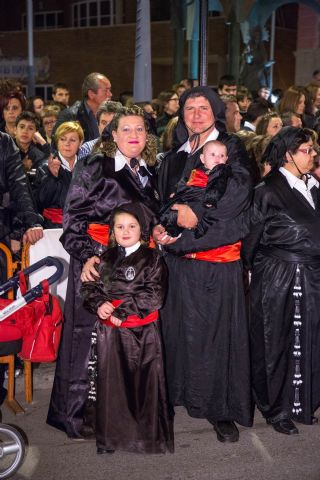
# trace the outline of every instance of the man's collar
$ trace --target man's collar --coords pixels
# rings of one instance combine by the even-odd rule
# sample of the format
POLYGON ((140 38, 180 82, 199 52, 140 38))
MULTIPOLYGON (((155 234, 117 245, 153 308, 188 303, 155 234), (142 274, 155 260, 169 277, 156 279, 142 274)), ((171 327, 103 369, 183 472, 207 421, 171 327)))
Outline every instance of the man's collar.
MULTIPOLYGON (((209 141, 215 140, 217 139, 219 135, 219 131, 214 127, 204 142, 205 143, 200 144, 197 150, 201 148, 203 145, 209 141)), ((188 140, 179 148, 178 152, 183 151, 188 152, 186 153, 191 153, 192 150, 191 147, 189 140, 188 140)))

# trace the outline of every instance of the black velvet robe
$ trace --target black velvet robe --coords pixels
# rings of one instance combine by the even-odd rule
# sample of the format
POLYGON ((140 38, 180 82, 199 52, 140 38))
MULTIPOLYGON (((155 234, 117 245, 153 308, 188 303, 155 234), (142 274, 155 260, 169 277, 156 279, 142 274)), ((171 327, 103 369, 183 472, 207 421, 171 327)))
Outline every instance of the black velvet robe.
MULTIPOLYGON (((231 167, 232 173, 226 192, 219 201, 216 209, 207 209, 200 203, 192 207, 199 220, 205 222, 208 215, 208 229, 202 237, 196 239, 194 231, 184 230, 181 237, 174 244, 167 246, 165 259, 169 270, 169 286, 166 301, 161 313, 161 320, 166 356, 166 367, 170 402, 174 405, 184 405, 191 416, 215 421, 220 420, 234 421, 249 427, 252 423, 252 410, 250 375, 249 338, 243 288, 241 261, 218 263, 181 258, 186 253, 208 250, 237 242, 245 235, 244 211, 249 207, 251 196, 251 185, 250 174, 246 166, 247 162, 246 153, 241 142, 237 138, 220 133, 218 139, 226 143, 228 150, 228 163, 231 167)), ((179 180, 190 175, 191 170, 200 166, 200 149, 193 155, 189 156, 183 152, 172 152, 163 159, 159 169, 159 188, 162 201, 166 201, 179 180)))
POLYGON ((306 424, 311 424, 311 417, 320 404, 320 297, 319 293, 320 277, 320 203, 319 190, 315 211, 299 192, 291 188, 280 171, 266 177, 265 181, 256 187, 251 214, 251 231, 243 244, 243 257, 247 268, 252 270, 250 290, 251 304, 250 334, 251 338, 253 387, 256 404, 268 421, 274 422, 286 418, 294 418, 306 424))
POLYGON ((76 166, 67 197, 64 213, 64 232, 61 238, 64 247, 71 255, 66 303, 65 308, 65 320, 61 343, 58 356, 55 377, 47 421, 51 425, 66 431, 69 437, 76 437, 81 436, 80 432, 83 420, 83 409, 87 397, 88 387, 87 367, 91 334, 96 318, 84 309, 80 295, 80 278, 82 266, 87 259, 98 253, 101 245, 94 242, 87 233, 88 224, 93 223, 108 224, 113 209, 132 201, 141 202, 146 213, 150 219, 150 225, 156 221, 155 217, 158 207, 154 192, 153 179, 149 178, 146 188, 141 188, 129 169, 125 168, 119 171, 115 172, 115 160, 102 154, 97 154, 87 159, 84 164, 79 162, 76 166))
POLYGON ((107 301, 119 299, 124 302, 114 310, 114 315, 124 321, 123 327, 117 328, 97 322, 96 326, 97 370, 96 431, 97 446, 106 449, 123 450, 141 453, 164 453, 167 449, 173 452, 173 423, 169 413, 160 334, 157 321, 132 328, 124 328, 127 317, 133 315, 143 318, 161 307, 166 289, 166 267, 160 255, 153 249, 140 246, 138 250, 124 258, 120 256, 118 247, 108 250, 102 257, 99 267, 100 277, 99 281, 83 283, 81 290, 84 301, 84 306, 95 314, 99 305, 107 301))

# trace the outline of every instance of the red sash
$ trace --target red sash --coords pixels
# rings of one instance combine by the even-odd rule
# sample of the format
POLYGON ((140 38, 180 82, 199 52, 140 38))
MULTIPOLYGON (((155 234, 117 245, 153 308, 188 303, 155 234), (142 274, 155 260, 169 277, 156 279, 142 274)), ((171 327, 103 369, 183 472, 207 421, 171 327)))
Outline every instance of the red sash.
POLYGON ((201 252, 191 253, 185 254, 184 258, 200 260, 210 262, 219 262, 223 263, 226 262, 231 262, 239 260, 240 258, 241 241, 236 242, 236 243, 201 252))
POLYGON ((98 224, 89 224, 87 230, 87 232, 93 240, 105 246, 109 245, 108 244, 109 238, 109 227, 108 225, 98 224))
MULTIPOLYGON (((130 315, 125 319, 127 320, 123 321, 119 327, 116 327, 109 319, 105 320, 99 319, 99 321, 106 325, 116 328, 133 328, 145 325, 154 322, 158 319, 158 310, 152 312, 145 317, 141 318, 136 315, 130 315)), ((122 300, 114 300, 110 303, 115 307, 119 306, 122 302, 122 300)), ((116 312, 115 315, 116 317, 116 312)))
POLYGON ((43 217, 53 222, 54 223, 62 224, 63 220, 63 210, 59 208, 47 208, 43 210, 43 217))
POLYGON ((208 175, 202 170, 197 169, 193 169, 188 180, 186 184, 189 186, 204 187, 206 187, 208 182, 208 175))

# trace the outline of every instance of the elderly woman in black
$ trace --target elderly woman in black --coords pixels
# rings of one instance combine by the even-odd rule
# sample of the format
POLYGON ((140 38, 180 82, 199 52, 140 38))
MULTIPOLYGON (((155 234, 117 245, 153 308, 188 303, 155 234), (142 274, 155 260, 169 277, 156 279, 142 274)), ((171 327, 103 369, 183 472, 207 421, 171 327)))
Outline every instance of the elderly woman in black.
POLYGON ((158 208, 153 186, 152 165, 155 161, 156 147, 156 140, 148 134, 143 112, 138 106, 128 107, 124 107, 115 115, 110 126, 111 135, 98 153, 77 164, 67 197, 63 220, 64 232, 60 241, 71 256, 65 316, 65 324, 59 354, 47 422, 51 425, 66 431, 69 437, 81 437, 84 407, 88 392, 88 377, 87 372, 91 333, 96 319, 95 315, 91 314, 84 310, 80 293, 81 281, 93 281, 98 274, 95 267, 99 261, 99 256, 108 246, 108 225, 111 213, 115 207, 119 207, 130 202, 141 202, 147 225, 152 226, 158 208))
POLYGON ((251 303, 251 341, 253 388, 256 403, 266 420, 278 432, 289 435, 299 433, 292 419, 305 424, 311 424, 317 421, 313 415, 320 404, 320 298, 319 294, 320 274, 320 206, 319 183, 309 172, 313 166, 313 159, 316 154, 311 130, 292 127, 285 127, 271 141, 265 152, 265 158, 271 166, 271 173, 256 187, 251 215, 251 231, 243 244, 243 256, 246 265, 252 272, 250 291, 251 303))

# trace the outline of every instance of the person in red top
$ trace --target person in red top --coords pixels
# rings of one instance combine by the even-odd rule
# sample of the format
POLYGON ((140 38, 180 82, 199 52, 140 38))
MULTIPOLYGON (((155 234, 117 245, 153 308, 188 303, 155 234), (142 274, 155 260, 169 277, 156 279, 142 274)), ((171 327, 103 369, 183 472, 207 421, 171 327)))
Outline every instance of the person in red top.
POLYGON ((102 256, 98 269, 100 276, 96 281, 83 282, 81 290, 85 308, 98 316, 93 335, 96 340, 93 344, 94 351, 89 362, 89 371, 91 379, 96 379, 96 390, 91 388, 88 399, 96 399, 95 429, 98 454, 111 453, 117 449, 140 453, 163 453, 167 450, 173 451, 173 427, 168 405, 160 333, 157 320, 159 307, 161 308, 166 290, 166 270, 164 262, 158 252, 143 243, 149 239, 150 232, 143 225, 143 212, 138 204, 131 203, 115 210, 110 221, 111 240, 115 241, 117 246, 108 249, 102 256), (92 375, 92 359, 97 357, 97 373, 92 375))
MULTIPOLYGON (((170 236, 175 237, 179 235, 184 229, 177 225, 177 211, 172 208, 174 204, 186 204, 190 206, 196 202, 201 201, 205 208, 217 207, 217 201, 221 199, 225 192, 227 187, 228 181, 231 175, 231 168, 226 163, 228 159, 227 150, 226 146, 221 141, 213 140, 206 143, 200 158, 202 165, 198 168, 192 170, 189 177, 178 182, 176 192, 177 193, 171 194, 171 199, 165 204, 160 213, 160 223, 163 225, 170 236)), ((199 221, 194 234, 198 237, 202 236, 207 230, 208 222, 199 221)))

